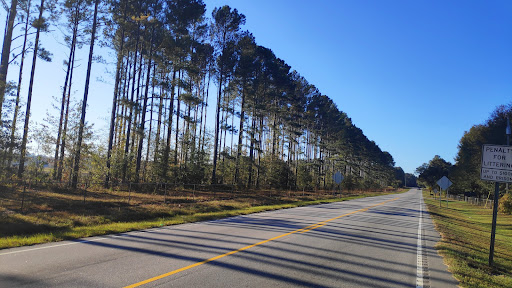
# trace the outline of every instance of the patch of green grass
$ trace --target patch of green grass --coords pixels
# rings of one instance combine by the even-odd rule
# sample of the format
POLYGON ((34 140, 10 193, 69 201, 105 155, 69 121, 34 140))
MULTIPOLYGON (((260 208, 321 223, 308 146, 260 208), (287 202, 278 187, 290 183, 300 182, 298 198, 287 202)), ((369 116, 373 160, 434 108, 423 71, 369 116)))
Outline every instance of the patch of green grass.
MULTIPOLYGON (((260 197, 219 200, 211 200, 196 198, 193 202, 190 198, 186 201, 178 197, 168 199, 169 203, 139 203, 135 205, 127 205, 123 202, 109 201, 103 200, 99 202, 73 203, 73 210, 59 210, 64 204, 60 194, 43 192, 48 201, 43 205, 33 203, 30 213, 22 213, 0 207, 0 249, 73 239, 131 231, 163 226, 217 219, 266 211, 332 202, 345 201, 351 199, 388 194, 394 192, 363 192, 341 199, 328 196, 315 200, 310 197, 298 198, 282 198, 260 197), (42 205, 46 209, 38 209, 42 205)), ((134 197, 147 197, 134 193, 134 197)))
POLYGON ((439 202, 431 198, 428 192, 424 191, 425 202, 433 219, 437 229, 442 234, 442 240, 435 246, 444 258, 446 263, 453 274, 460 282, 460 287, 500 287, 507 288, 512 287, 512 215, 498 214, 494 258, 494 266, 489 268, 488 264, 492 216, 492 209, 471 205, 462 201, 450 201, 448 207, 444 201, 442 207, 439 207, 439 202))

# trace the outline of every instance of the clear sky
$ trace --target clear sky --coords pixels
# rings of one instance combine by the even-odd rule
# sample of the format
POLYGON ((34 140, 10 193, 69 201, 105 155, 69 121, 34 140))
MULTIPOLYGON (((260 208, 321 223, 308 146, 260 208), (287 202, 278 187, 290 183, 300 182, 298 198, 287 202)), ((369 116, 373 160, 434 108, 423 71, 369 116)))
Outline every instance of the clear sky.
MULTIPOLYGON (((258 44, 269 48, 337 104, 369 138, 394 157, 396 164, 411 174, 419 166, 433 158, 436 154, 453 163, 459 140, 472 125, 484 123, 496 106, 512 102, 512 1, 467 1, 330 0, 309 1, 295 0, 265 0, 251 1, 205 0, 209 16, 214 7, 228 5, 246 15, 245 29, 253 33, 258 44)), ((36 74, 33 108, 33 121, 41 121, 47 109, 51 111, 51 96, 58 96, 65 75, 61 64, 68 50, 58 44, 60 32, 43 37, 43 44, 54 53, 54 63, 39 62, 36 74)), ((112 70, 116 66, 95 64, 92 72, 94 80, 90 92, 87 120, 93 122, 102 133, 106 131, 109 120, 113 81, 112 70), (104 82, 96 81, 99 76, 104 82)), ((77 76, 76 99, 83 97, 83 81, 77 76)), ((87 49, 82 49, 82 69, 86 67, 87 49)), ((107 50, 103 49, 102 55, 111 62, 107 50)), ((5 11, 1 11, 1 19, 5 19, 5 11)), ((12 66, 10 71, 17 71, 18 67, 12 66)), ((26 65, 30 67, 31 57, 26 65)), ((25 78, 28 84, 28 71, 25 78)), ((21 95, 26 98, 26 92, 21 95)))

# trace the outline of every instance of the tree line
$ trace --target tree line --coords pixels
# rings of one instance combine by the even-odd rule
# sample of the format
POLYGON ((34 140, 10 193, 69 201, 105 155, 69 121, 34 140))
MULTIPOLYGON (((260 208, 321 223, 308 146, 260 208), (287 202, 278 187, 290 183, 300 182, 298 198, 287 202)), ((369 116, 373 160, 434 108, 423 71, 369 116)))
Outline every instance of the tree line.
POLYGON ((72 186, 87 177, 106 186, 124 182, 158 182, 232 184, 249 188, 327 189, 334 186, 332 175, 339 170, 346 176, 343 185, 349 189, 370 189, 389 185, 406 178, 395 171, 393 157, 368 138, 334 102, 267 48, 257 44, 255 37, 243 28, 246 17, 236 9, 226 6, 215 8, 210 18, 206 14, 206 5, 200 0, 93 0, 41 0, 38 6, 29 0, 13 0, 10 5, 3 45, 0 73, 0 93, 1 109, 0 162, 4 178, 23 179, 35 174, 50 180, 67 182, 72 186), (51 61, 51 53, 40 46, 39 36, 53 26, 59 26, 68 49, 61 95, 56 101, 57 115, 50 115, 41 129, 29 130, 32 90, 37 59, 51 61), (101 141, 86 120, 88 93, 97 43, 108 46, 115 54, 114 87, 107 140, 101 141), (43 169, 36 161, 26 168, 28 136, 35 133, 49 158, 50 168, 43 169), (79 49, 89 49, 83 95, 73 95, 74 73, 77 66, 76 54, 79 49), (32 60, 26 107, 23 112, 20 90, 25 59, 31 52, 32 60), (11 52, 20 66, 18 82, 6 82, 7 71, 14 68, 11 52), (215 100, 215 115, 208 115, 207 102, 215 100), (24 128, 17 125, 24 114, 24 128), (207 118, 214 119, 212 127, 207 126, 207 118), (15 41, 17 46, 15 54, 11 46, 15 41))

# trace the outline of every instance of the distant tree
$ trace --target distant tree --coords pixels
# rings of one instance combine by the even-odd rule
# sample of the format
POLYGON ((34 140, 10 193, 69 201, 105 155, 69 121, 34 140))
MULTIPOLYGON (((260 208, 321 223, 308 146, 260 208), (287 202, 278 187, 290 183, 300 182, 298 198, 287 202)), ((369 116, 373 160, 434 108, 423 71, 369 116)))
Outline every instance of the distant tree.
POLYGON ((405 183, 407 187, 417 187, 417 177, 413 174, 409 173, 405 173, 406 183, 405 183))
POLYGON ((437 181, 444 176, 448 177, 450 173, 452 168, 452 164, 448 162, 443 159, 437 154, 432 160, 430 160, 428 164, 424 164, 417 168, 417 172, 421 172, 418 177, 418 180, 431 188, 431 189, 435 187, 437 181))
POLYGON ((394 167, 394 178, 397 182, 399 187, 404 187, 405 183, 405 173, 401 167, 394 167))
POLYGON ((507 117, 512 118, 512 103, 509 104, 498 106, 491 114, 488 120, 483 124, 475 125, 465 132, 459 142, 457 155, 455 159, 455 164, 453 168, 453 178, 454 185, 453 189, 459 193, 468 192, 487 195, 493 188, 490 182, 480 180, 480 171, 482 152, 482 145, 486 144, 501 145, 506 145, 506 137, 505 133, 507 117))

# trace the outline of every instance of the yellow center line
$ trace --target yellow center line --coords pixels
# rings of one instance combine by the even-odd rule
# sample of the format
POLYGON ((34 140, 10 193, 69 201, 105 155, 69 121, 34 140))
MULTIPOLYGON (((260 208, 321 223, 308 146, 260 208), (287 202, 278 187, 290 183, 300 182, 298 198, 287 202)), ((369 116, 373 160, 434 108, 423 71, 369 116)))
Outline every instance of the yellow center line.
POLYGON ((321 227, 334 220, 347 216, 360 212, 364 212, 370 209, 387 203, 399 199, 398 197, 393 199, 389 200, 364 208, 348 213, 314 224, 298 229, 294 231, 290 232, 265 240, 259 242, 248 246, 219 255, 209 259, 204 260, 176 270, 151 278, 125 287, 123 288, 127 288, 138 287, 155 281, 178 273, 222 258, 257 246, 264 244, 268 242, 273 241, 286 236, 297 233, 302 233, 310 231, 317 228, 321 227))

